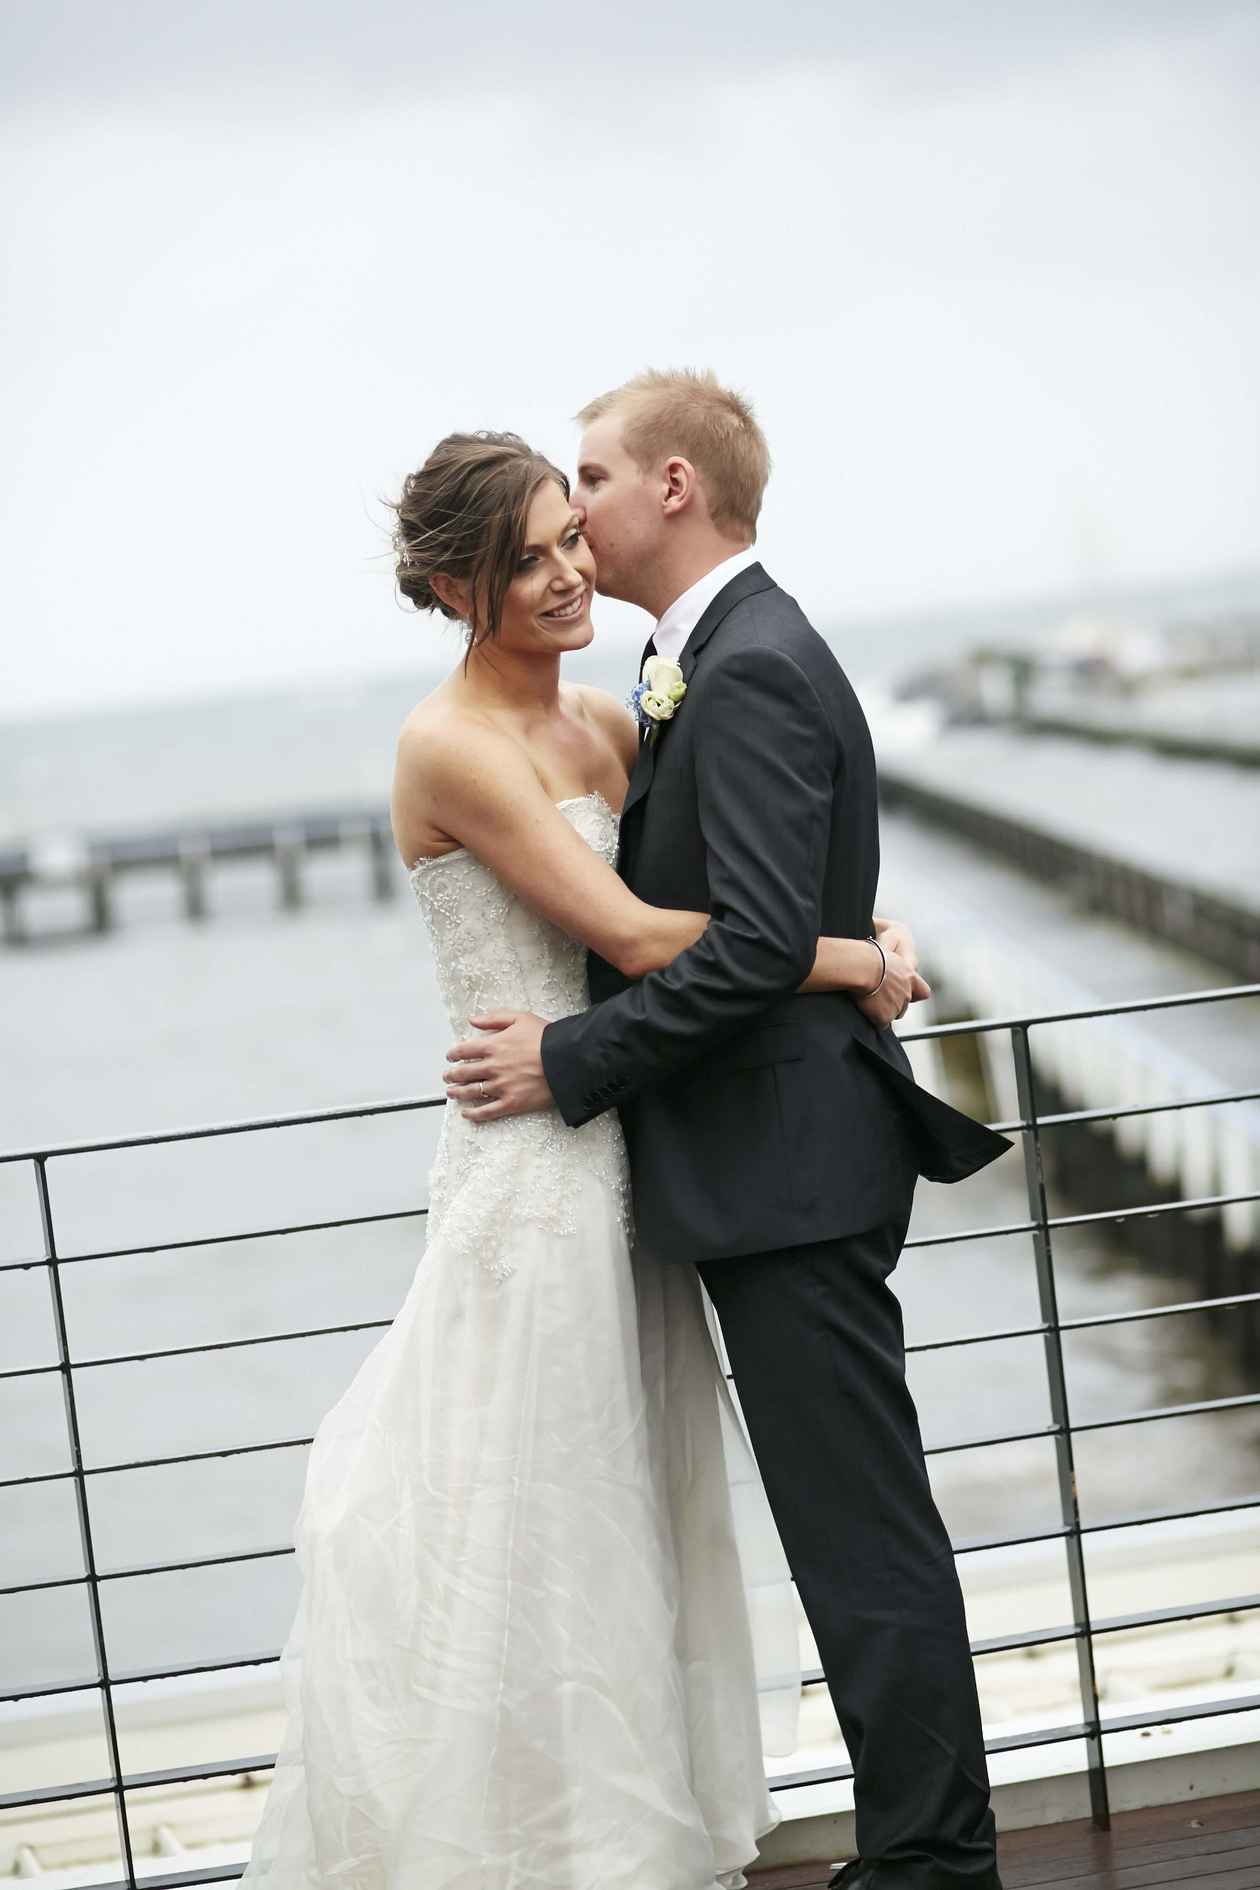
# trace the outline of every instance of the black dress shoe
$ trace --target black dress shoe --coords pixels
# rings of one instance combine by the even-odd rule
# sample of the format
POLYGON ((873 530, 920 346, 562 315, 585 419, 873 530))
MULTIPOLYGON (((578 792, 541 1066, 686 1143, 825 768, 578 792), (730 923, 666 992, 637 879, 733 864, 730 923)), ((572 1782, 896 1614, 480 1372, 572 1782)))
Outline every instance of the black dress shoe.
POLYGON ((869 1867, 860 1858, 849 1861, 830 1878, 827 1890, 867 1890, 874 1880, 869 1867))

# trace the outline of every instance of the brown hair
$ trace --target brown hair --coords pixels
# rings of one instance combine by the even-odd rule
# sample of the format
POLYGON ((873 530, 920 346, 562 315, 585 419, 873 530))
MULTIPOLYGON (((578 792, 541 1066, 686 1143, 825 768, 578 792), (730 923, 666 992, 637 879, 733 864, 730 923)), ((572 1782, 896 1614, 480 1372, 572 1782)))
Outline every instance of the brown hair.
POLYGON ((437 610, 455 620, 460 614, 438 597, 431 585, 431 576, 442 573, 469 586, 472 602, 470 627, 476 642, 497 634, 505 597, 523 548, 528 509, 542 481, 553 478, 568 498, 570 490, 565 474, 513 432, 450 433, 437 444, 420 469, 406 477, 400 499, 391 506, 396 518, 393 540, 398 590, 420 610, 437 610))
POLYGON ((722 386, 711 372, 681 369, 668 371, 648 370, 587 404, 576 417, 583 427, 613 411, 624 412, 623 437, 624 448, 644 472, 652 470, 672 453, 688 458, 701 478, 713 524, 720 530, 746 532, 753 538, 771 463, 767 443, 750 404, 743 396, 722 386))

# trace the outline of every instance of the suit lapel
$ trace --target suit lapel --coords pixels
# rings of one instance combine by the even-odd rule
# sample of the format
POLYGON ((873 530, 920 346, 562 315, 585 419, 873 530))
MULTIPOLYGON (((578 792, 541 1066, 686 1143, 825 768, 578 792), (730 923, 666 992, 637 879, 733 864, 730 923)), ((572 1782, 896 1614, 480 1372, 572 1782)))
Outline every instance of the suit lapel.
MULTIPOLYGON (((689 636, 679 659, 684 681, 690 685, 700 653, 731 609, 746 598, 773 587, 773 582, 758 562, 736 575, 714 598, 689 636)), ((643 801, 651 786, 660 744, 668 739, 672 722, 659 724, 654 741, 641 739, 638 755, 629 781, 621 815, 623 830, 627 816, 643 801)), ((680 716, 688 712, 685 698, 678 711, 680 716)), ((642 660, 647 658, 651 645, 650 639, 642 660)))
POLYGON ((623 824, 630 811, 646 794, 650 786, 655 766, 655 755, 656 743, 645 738, 640 741, 637 758, 629 780, 621 815, 623 824))
POLYGON ((713 599, 688 638, 679 658, 684 680, 689 685, 696 668, 700 654, 723 620, 736 605, 751 596, 776 587, 758 561, 736 575, 713 599))

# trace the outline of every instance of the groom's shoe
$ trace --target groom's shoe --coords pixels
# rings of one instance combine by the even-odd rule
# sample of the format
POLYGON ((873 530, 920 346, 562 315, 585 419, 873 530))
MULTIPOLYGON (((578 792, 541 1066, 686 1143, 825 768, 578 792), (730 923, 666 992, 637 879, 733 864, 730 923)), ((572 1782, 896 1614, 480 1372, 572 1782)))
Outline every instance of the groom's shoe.
POLYGON ((857 1858, 850 1861, 837 1870, 828 1883, 828 1890, 868 1890, 874 1882, 873 1869, 857 1858))
MULTIPOLYGON (((877 1890, 884 1881, 876 1864, 855 1858, 836 1870, 829 1880, 827 1890, 877 1890)), ((991 1876, 978 1881, 977 1890, 1002 1890, 996 1870, 991 1876)))

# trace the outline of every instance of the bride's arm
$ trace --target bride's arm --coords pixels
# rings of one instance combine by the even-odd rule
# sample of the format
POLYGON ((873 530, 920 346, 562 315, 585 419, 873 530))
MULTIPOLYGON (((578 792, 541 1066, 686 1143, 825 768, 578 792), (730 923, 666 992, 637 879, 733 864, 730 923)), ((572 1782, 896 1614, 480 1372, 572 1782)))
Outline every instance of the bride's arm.
MULTIPOLYGON (((655 906, 634 895, 615 871, 584 841, 546 793, 526 755, 513 740, 482 728, 468 726, 455 730, 404 731, 398 748, 396 796, 404 804, 413 797, 423 802, 432 823, 469 850, 535 909, 633 979, 664 967, 701 937, 710 922, 707 914, 655 906)), ((803 991, 868 991, 880 975, 878 950, 867 941, 823 937, 803 991)))
POLYGON ((395 804, 424 806, 427 822, 467 849, 541 914, 633 979, 664 965, 703 935, 708 915, 657 908, 634 895, 611 867, 585 842, 547 794, 526 754, 513 739, 472 722, 440 729, 404 729, 398 745, 395 804))

